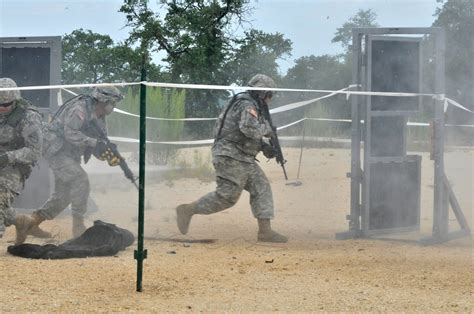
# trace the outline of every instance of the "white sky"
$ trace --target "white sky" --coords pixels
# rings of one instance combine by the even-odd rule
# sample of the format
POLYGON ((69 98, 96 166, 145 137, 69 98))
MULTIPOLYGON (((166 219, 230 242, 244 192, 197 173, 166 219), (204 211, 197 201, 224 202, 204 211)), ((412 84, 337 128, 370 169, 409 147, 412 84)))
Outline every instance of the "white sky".
MULTIPOLYGON (((251 2, 255 9, 251 18, 253 27, 269 33, 280 32, 293 41, 293 53, 289 60, 280 62, 281 70, 284 72, 294 64, 293 60, 303 56, 341 53, 341 46, 330 43, 337 29, 360 9, 371 9, 377 13, 377 22, 384 27, 429 27, 435 19, 433 15, 437 6, 436 0, 259 0, 251 2)), ((88 29, 101 34, 108 34, 115 41, 124 40, 128 35, 128 30, 124 28, 125 22, 125 15, 118 12, 123 0, 116 0, 0 0, 0 37, 35 36, 55 36, 67 34, 78 28, 88 29)), ((150 0, 155 4, 157 0, 150 0)))

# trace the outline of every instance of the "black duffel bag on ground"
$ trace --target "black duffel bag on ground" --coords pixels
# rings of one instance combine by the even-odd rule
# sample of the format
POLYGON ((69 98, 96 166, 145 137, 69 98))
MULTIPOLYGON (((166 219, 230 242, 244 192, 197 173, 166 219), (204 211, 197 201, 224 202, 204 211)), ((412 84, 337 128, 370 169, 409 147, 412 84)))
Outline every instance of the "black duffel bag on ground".
POLYGON ((112 256, 134 243, 134 235, 128 230, 120 228, 113 224, 107 223, 97 220, 92 227, 88 228, 81 236, 67 241, 59 246, 51 244, 44 245, 30 244, 25 244, 9 246, 7 250, 10 254, 21 257, 35 259, 56 259, 81 258, 99 256, 112 256))

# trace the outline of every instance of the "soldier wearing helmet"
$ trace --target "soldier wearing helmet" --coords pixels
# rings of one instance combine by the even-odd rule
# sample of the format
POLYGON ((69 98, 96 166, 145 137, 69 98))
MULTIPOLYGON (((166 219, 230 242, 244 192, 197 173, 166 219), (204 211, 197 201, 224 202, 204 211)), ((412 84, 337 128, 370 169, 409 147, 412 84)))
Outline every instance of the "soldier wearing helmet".
MULTIPOLYGON (((214 144, 212 148, 213 163, 216 173, 216 190, 205 195, 193 203, 180 205, 176 208, 178 228, 183 235, 187 233, 192 216, 196 214, 206 215, 221 211, 234 205, 238 200, 243 190, 249 191, 251 209, 254 216, 258 221, 259 229, 257 239, 264 242, 287 242, 288 238, 272 230, 270 220, 275 217, 271 187, 267 178, 262 170, 256 162, 256 155, 263 150, 265 155, 270 158, 274 157, 271 151, 265 149, 263 138, 268 137, 272 134, 272 129, 268 121, 263 117, 262 108, 271 104, 272 92, 263 90, 249 90, 249 91, 235 95, 219 116, 214 129, 214 144)), ((257 74, 248 83, 249 87, 275 88, 277 84, 269 77, 262 74, 257 74)))
MULTIPOLYGON (((40 158, 43 140, 41 128, 42 122, 40 114, 37 111, 29 102, 22 98, 18 89, 0 91, 0 238, 2 237, 6 226, 15 225, 16 229, 16 244, 20 244, 25 241, 27 232, 30 227, 31 219, 25 215, 19 215, 10 207, 15 197, 20 193, 24 186, 25 181, 29 175, 33 166, 40 158)), ((0 88, 17 88, 16 82, 9 78, 0 78, 0 88)), ((50 234, 40 232, 34 228, 30 231, 33 235, 45 237, 50 234)))
POLYGON ((87 209, 87 202, 90 190, 88 176, 81 164, 81 157, 91 151, 104 151, 106 147, 105 143, 89 134, 92 123, 100 125, 105 133, 106 129, 106 122, 105 117, 113 112, 115 105, 124 97, 116 87, 95 87, 90 95, 80 95, 73 98, 61 106, 50 122, 44 129, 44 144, 43 155, 48 161, 54 175, 55 189, 43 206, 32 214, 31 230, 35 230, 42 221, 53 219, 63 211, 67 206, 71 205, 72 215, 72 233, 75 238, 85 232, 84 215, 87 209))

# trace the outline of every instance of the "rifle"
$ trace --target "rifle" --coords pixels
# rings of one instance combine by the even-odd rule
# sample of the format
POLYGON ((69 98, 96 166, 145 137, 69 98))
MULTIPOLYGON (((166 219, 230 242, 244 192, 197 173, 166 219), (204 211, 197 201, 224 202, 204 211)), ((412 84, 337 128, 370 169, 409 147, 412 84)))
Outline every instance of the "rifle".
POLYGON ((269 141, 271 146, 272 146, 276 154, 275 153, 276 162, 281 165, 282 168, 284 173, 285 179, 288 180, 287 173, 286 174, 285 164, 287 161, 284 157, 282 151, 277 134, 277 130, 275 126, 273 125, 269 111, 269 109, 267 105, 262 105, 262 111, 265 119, 267 120, 271 127, 273 131, 269 141))
MULTIPOLYGON (((137 182, 136 184, 137 177, 133 173, 124 159, 119 152, 116 145, 110 141, 103 129, 98 124, 96 119, 93 119, 89 125, 88 132, 90 136, 103 141, 106 143, 108 149, 110 149, 115 156, 120 159, 119 165, 123 172, 126 178, 130 180, 134 184, 137 189, 139 189, 137 182)), ((90 158, 92 154, 92 148, 87 150, 84 154, 84 159, 86 163, 90 158)))

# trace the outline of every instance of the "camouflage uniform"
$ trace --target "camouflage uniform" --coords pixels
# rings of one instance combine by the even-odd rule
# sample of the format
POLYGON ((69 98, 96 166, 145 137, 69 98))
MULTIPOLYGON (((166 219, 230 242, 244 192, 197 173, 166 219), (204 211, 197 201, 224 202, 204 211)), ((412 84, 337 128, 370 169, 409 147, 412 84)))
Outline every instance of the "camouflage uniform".
POLYGON ((89 137, 85 133, 86 128, 92 119, 98 119, 94 114, 93 110, 92 99, 88 96, 79 96, 64 106, 67 106, 44 131, 46 140, 45 151, 45 155, 54 174, 54 192, 42 207, 37 211, 38 215, 45 219, 52 219, 58 215, 71 203, 72 214, 83 217, 87 209, 87 200, 89 196, 89 181, 87 174, 81 166, 81 157, 86 149, 95 147, 97 143, 97 139, 89 137))
MULTIPOLYGON (((243 190, 250 192, 250 203, 253 214, 257 219, 259 228, 257 241, 280 243, 288 242, 288 238, 272 230, 270 221, 274 216, 273 200, 271 188, 268 180, 261 168, 257 164, 255 158, 259 151, 263 151, 264 155, 269 158, 274 158, 274 148, 264 143, 263 138, 271 136, 273 131, 270 122, 264 118, 263 110, 271 103, 272 91, 264 90, 249 91, 235 95, 219 117, 214 128, 214 144, 212 148, 213 162, 216 173, 216 179, 217 187, 215 191, 207 194, 195 202, 188 204, 180 204, 176 209, 178 230, 183 234, 187 233, 192 216, 196 214, 211 214, 233 206, 238 200, 243 190)), ((252 87, 267 88, 275 88, 276 86, 273 80, 264 74, 257 74, 247 84, 252 87)))
POLYGON ((35 213, 42 218, 50 220, 54 218, 59 214, 70 204, 74 216, 83 217, 87 209, 87 202, 90 190, 88 177, 86 172, 81 166, 81 157, 88 148, 91 149, 95 147, 98 140, 86 135, 88 127, 93 119, 98 120, 105 127, 105 120, 96 117, 94 113, 94 108, 93 99, 89 96, 81 95, 64 104, 64 108, 44 130, 45 141, 44 154, 48 161, 54 175, 55 185, 55 189, 53 193, 43 206, 35 213))
POLYGON ((88 159, 97 146, 99 140, 89 135, 93 124, 98 125, 106 135, 105 115, 110 114, 116 102, 122 99, 120 92, 114 87, 95 88, 91 96, 79 95, 62 106, 58 111, 51 122, 44 130, 45 143, 43 152, 54 174, 55 186, 54 192, 42 207, 33 213, 34 224, 39 225, 42 221, 54 219, 59 214, 70 204, 73 217, 73 236, 78 236, 85 230, 84 221, 84 215, 87 210, 87 203, 90 191, 88 175, 81 166, 81 157, 88 159), (103 104, 106 111, 101 118, 96 115, 97 104, 103 104))
POLYGON ((216 173, 217 190, 207 194, 195 203, 195 214, 209 214, 223 210, 232 206, 237 202, 243 189, 250 193, 250 205, 255 218, 272 219, 274 215, 272 192, 269 182, 263 171, 256 162, 255 157, 262 148, 262 138, 271 134, 272 130, 268 123, 263 117, 259 103, 246 92, 235 96, 224 111, 220 115, 215 126, 214 132, 215 142, 212 149, 213 163, 216 173))
MULTIPOLYGON (((17 217, 15 211, 11 207, 14 197, 20 193, 24 186, 25 180, 29 176, 32 167, 35 163, 40 158, 43 140, 41 129, 42 123, 41 116, 30 103, 21 98, 19 91, 4 91, 0 93, 0 104, 8 103, 13 99, 12 109, 7 115, 0 114, 0 155, 7 156, 8 161, 0 167, 0 237, 2 236, 6 227, 15 224, 17 217)), ((16 84, 11 79, 3 78, 0 81, 0 87, 16 87, 16 84)))

